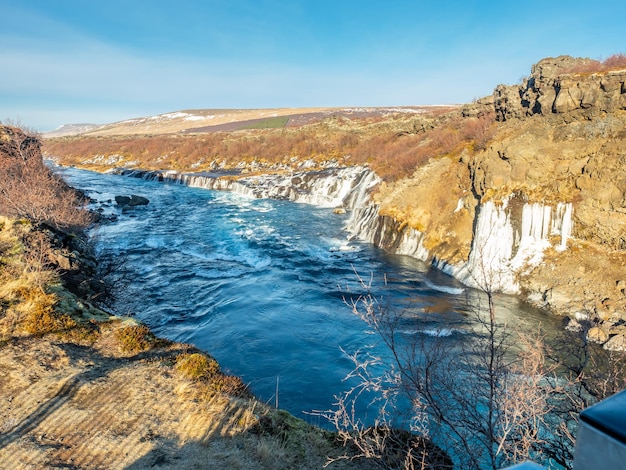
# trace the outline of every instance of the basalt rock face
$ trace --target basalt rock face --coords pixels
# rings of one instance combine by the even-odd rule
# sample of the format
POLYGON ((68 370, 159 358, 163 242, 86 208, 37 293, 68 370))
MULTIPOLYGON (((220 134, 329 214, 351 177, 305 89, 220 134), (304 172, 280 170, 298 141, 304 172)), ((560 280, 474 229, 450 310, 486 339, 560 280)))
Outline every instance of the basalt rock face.
POLYGON ((500 84, 495 90, 493 96, 497 120, 517 119, 538 114, 542 115, 567 113, 578 110, 587 110, 587 114, 607 113, 626 109, 626 70, 591 73, 575 72, 589 66, 595 61, 565 56, 544 59, 532 67, 530 76, 520 85, 509 86, 500 84))
MULTIPOLYGON (((533 66, 531 76, 520 85, 497 87, 493 95, 461 108, 461 115, 470 120, 495 111, 494 136, 482 149, 467 147, 452 155, 434 158, 407 179, 381 185, 374 199, 376 209, 355 211, 350 229, 379 246, 418 257, 447 271, 470 285, 476 285, 476 278, 491 278, 489 288, 520 293, 533 304, 563 314, 600 321, 611 339, 626 321, 626 121, 626 70, 585 73, 572 73, 593 61, 568 57, 543 60, 533 66)), ((594 338, 598 341, 605 337, 599 334, 594 338)))

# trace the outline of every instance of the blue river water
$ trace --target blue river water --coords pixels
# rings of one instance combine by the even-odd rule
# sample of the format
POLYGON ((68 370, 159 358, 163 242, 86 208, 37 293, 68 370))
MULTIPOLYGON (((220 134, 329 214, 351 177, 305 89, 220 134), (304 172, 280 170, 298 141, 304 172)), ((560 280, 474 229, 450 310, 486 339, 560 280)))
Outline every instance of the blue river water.
MULTIPOLYGON (((124 291, 113 306, 116 314, 134 316, 151 327, 157 335, 193 344, 215 357, 225 371, 240 376, 258 398, 322 426, 308 412, 332 408, 336 396, 350 385, 343 380, 354 366, 345 354, 360 350, 386 356, 386 347, 361 319, 354 315, 345 301, 367 292, 359 281, 358 276, 371 283, 370 292, 391 308, 402 310, 410 321, 403 325, 406 335, 442 335, 452 343, 462 341, 471 323, 468 314, 472 296, 459 282, 412 258, 387 254, 366 243, 351 240, 343 229, 349 215, 336 215, 331 210, 285 201, 253 199, 235 194, 66 168, 61 173, 70 184, 86 192, 106 214, 118 215, 115 221, 102 222, 94 232, 100 258, 120 261, 119 271, 125 275, 124 291), (123 212, 114 202, 115 195, 145 195, 151 202, 146 206, 123 212)), ((548 325, 554 320, 508 296, 499 300, 502 311, 531 325, 541 322, 548 325)), ((364 406, 357 411, 364 421, 371 420, 373 411, 364 406)))

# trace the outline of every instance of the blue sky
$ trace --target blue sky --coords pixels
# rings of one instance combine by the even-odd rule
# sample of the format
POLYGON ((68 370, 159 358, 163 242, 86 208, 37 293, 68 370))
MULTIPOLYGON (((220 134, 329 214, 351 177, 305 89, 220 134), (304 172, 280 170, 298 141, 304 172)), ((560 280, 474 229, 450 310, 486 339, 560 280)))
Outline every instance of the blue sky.
POLYGON ((626 51, 623 0, 550 2, 489 1, 321 0, 159 0, 107 1, 75 0, 0 0, 0 120, 20 121, 25 125, 45 132, 66 123, 103 123, 191 108, 255 108, 331 106, 385 106, 462 103, 491 93, 498 83, 514 84, 529 74, 531 65, 544 57, 566 54, 600 59, 626 51))

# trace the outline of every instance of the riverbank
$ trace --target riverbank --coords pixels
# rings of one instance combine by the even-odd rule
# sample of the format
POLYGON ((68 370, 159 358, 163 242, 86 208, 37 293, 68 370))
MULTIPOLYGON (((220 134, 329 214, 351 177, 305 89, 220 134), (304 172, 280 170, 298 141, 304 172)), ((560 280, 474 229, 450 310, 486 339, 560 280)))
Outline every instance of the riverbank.
MULTIPOLYGON (((11 340, 1 348, 0 367, 3 371, 0 391, 0 461, 15 468, 79 468, 83 469, 144 468, 322 468, 328 457, 340 455, 343 451, 334 441, 331 434, 309 426, 284 412, 275 410, 249 397, 235 397, 219 392, 208 393, 202 382, 188 378, 180 370, 181 358, 200 353, 188 345, 164 344, 139 352, 130 353, 119 348, 119 332, 125 330, 124 322, 118 319, 97 325, 98 339, 91 344, 68 341, 56 335, 11 340)), ((360 468, 361 464, 337 465, 332 468, 360 468)))
MULTIPOLYGON (((329 458, 339 457, 346 451, 336 439, 336 434, 313 427, 283 411, 272 408, 252 397, 238 378, 222 374, 214 359, 191 345, 172 342, 155 337, 147 328, 134 320, 110 315, 68 290, 57 275, 62 268, 37 265, 31 256, 35 252, 22 249, 42 233, 29 223, 4 218, 0 221, 3 265, 0 273, 2 277, 0 333, 0 461, 17 468, 34 469, 55 467, 88 469, 141 468, 322 468, 329 458)), ((39 245, 39 259, 51 259, 61 253, 59 237, 39 245)), ((339 460, 332 468, 368 468, 368 461, 339 460)), ((75 265, 84 264, 83 255, 73 251, 75 265)))

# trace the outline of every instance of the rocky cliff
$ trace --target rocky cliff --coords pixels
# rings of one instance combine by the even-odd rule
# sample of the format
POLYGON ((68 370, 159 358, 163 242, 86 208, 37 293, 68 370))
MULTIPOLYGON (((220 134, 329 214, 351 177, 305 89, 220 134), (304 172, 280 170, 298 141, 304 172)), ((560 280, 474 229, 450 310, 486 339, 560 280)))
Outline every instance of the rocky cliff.
POLYGON ((493 96, 496 115, 502 121, 513 118, 522 118, 534 115, 562 114, 580 110, 589 110, 586 115, 600 116, 602 114, 626 109, 626 70, 608 70, 595 60, 575 58, 567 56, 560 57, 544 59, 532 66, 530 76, 523 80, 522 84, 513 86, 499 85, 495 90, 493 96))
POLYGON ((409 178, 381 185, 373 200, 375 207, 355 212, 350 228, 361 236, 385 248, 419 257, 440 267, 470 284, 485 288, 521 293, 532 303, 579 319, 583 318, 600 323, 605 333, 601 343, 614 336, 626 318, 626 69, 576 72, 589 69, 594 61, 564 57, 544 60, 533 66, 531 74, 521 85, 497 87, 492 95, 466 107, 459 112, 468 119, 487 113, 495 113, 492 139, 481 149, 466 147, 442 157, 432 159, 409 178))

